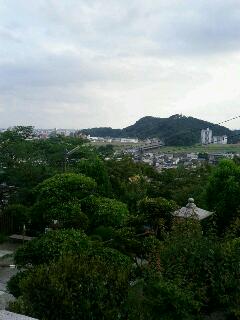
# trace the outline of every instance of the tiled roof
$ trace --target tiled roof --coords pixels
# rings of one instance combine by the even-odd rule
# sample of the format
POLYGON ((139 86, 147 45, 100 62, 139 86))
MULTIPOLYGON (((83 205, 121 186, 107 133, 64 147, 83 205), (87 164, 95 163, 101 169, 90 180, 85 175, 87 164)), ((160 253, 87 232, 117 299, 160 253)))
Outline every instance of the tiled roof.
POLYGON ((208 217, 214 213, 197 207, 194 202, 194 199, 190 198, 186 207, 182 207, 182 208, 174 212, 174 216, 183 218, 187 218, 194 217, 200 220, 202 220, 208 217))

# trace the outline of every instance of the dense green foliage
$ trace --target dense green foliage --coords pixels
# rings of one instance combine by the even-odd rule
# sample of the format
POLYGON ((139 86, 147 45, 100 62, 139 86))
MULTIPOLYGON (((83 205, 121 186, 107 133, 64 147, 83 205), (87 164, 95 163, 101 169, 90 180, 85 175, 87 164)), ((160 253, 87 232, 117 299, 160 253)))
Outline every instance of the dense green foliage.
POLYGON ((240 166, 236 164, 233 161, 225 160, 224 159, 214 171, 211 177, 210 177, 206 192, 207 201, 210 209, 216 211, 216 221, 220 232, 224 231, 233 221, 233 220, 239 216, 240 212, 240 166))
POLYGON ((151 229, 154 230, 155 235, 158 236, 160 234, 170 230, 173 218, 172 214, 177 208, 177 207, 174 201, 169 201, 163 198, 146 198, 138 202, 138 210, 139 212, 138 217, 142 218, 142 222, 146 225, 150 226, 151 229))
MULTIPOLYGON (((84 144, 83 140, 76 138, 53 137, 47 140, 34 140, 32 127, 17 127, 0 135, 0 181, 1 185, 0 200, 0 217, 8 218, 14 227, 14 232, 20 233, 25 224, 27 235, 36 235, 36 239, 20 247, 15 254, 15 262, 20 272, 9 281, 8 290, 18 299, 10 306, 11 310, 42 319, 110 319, 129 320, 162 319, 166 320, 193 319, 199 320, 212 319, 217 314, 221 320, 240 319, 240 282, 240 241, 240 163, 237 157, 232 161, 223 161, 215 167, 204 164, 193 169, 177 168, 159 172, 144 163, 136 163, 130 158, 115 159, 111 149, 107 147, 96 149, 84 144), (194 197, 197 206, 215 212, 210 218, 200 222, 196 219, 175 219, 172 214, 178 207, 185 206, 189 197, 194 197), (66 156, 66 152, 78 147, 75 153, 66 156)), ((150 121, 151 125, 147 132, 150 136, 165 123, 159 124, 159 119, 147 118, 136 125, 143 128, 150 121)), ((169 130, 176 126, 180 130, 191 119, 176 116, 169 119, 169 130)), ((199 124, 192 121, 194 129, 199 124)), ((134 132, 134 127, 127 132, 134 132)))
POLYGON ((91 246, 91 245, 87 237, 82 231, 78 230, 59 230, 57 231, 51 231, 32 241, 25 244, 25 245, 18 249, 15 255, 15 263, 19 266, 25 266, 29 264, 33 265, 37 265, 42 263, 46 263, 66 253, 80 252, 86 249, 91 246))
POLYGON ((129 307, 130 311, 129 316, 129 320, 138 320, 136 319, 145 320, 145 319, 154 320, 162 319, 165 320, 174 319, 178 320, 197 319, 196 315, 200 309, 200 305, 198 301, 194 300, 192 294, 183 288, 178 287, 173 281, 165 280, 161 276, 156 276, 139 282, 131 288, 129 295, 129 307))
POLYGON ((53 220, 57 220, 63 227, 82 226, 85 230, 87 217, 84 217, 81 211, 80 200, 95 192, 96 184, 94 180, 81 174, 67 173, 65 174, 59 174, 46 180, 37 186, 36 191, 37 195, 35 204, 32 208, 32 212, 31 216, 34 223, 39 225, 50 225, 53 220))
POLYGON ((13 296, 17 298, 21 296, 21 292, 20 283, 26 276, 27 278, 29 273, 28 270, 24 270, 26 271, 21 271, 17 273, 8 281, 7 285, 7 289, 9 293, 13 295, 13 296))
POLYGON ((158 176, 152 167, 144 165, 140 163, 134 163, 130 158, 126 157, 119 161, 111 160, 106 162, 106 166, 110 181, 111 185, 111 195, 116 198, 127 204, 130 210, 132 211, 136 210, 137 202, 148 195, 153 188, 154 184, 149 179, 157 180, 158 176))
POLYGON ((50 206, 53 202, 54 206, 58 201, 63 202, 68 201, 72 199, 80 200, 89 195, 94 193, 96 186, 95 182, 91 178, 78 174, 67 173, 65 174, 60 174, 46 180, 37 187, 37 197, 38 201, 47 201, 50 206))
POLYGON ((91 196, 84 199, 81 203, 82 208, 84 212, 88 217, 92 228, 103 225, 103 226, 122 227, 126 222, 128 214, 128 210, 126 204, 123 203, 114 199, 105 198, 101 197, 91 196))
MULTIPOLYGON (((119 253, 114 256, 115 263, 113 264, 96 256, 81 255, 75 256, 65 256, 47 266, 43 265, 37 267, 30 271, 28 277, 23 279, 20 285, 22 292, 21 303, 15 303, 14 310, 29 314, 40 319, 58 320, 65 319, 116 319, 124 315, 124 308, 123 303, 126 299, 128 291, 128 284, 131 267, 131 262, 119 253), (43 297, 42 292, 45 293, 43 297)), ((109 251, 107 255, 112 255, 109 251)))
POLYGON ((111 188, 110 181, 106 167, 103 160, 102 159, 98 157, 93 157, 90 162, 89 159, 81 159, 81 160, 77 162, 75 172, 80 173, 87 176, 92 178, 96 181, 98 190, 98 192, 102 194, 107 196, 107 195, 111 194, 111 188))
POLYGON ((27 224, 30 218, 30 212, 29 208, 23 205, 19 204, 12 204, 8 206, 7 206, 4 211, 4 214, 12 218, 13 224, 13 230, 17 233, 22 233, 25 224, 26 225, 27 224))

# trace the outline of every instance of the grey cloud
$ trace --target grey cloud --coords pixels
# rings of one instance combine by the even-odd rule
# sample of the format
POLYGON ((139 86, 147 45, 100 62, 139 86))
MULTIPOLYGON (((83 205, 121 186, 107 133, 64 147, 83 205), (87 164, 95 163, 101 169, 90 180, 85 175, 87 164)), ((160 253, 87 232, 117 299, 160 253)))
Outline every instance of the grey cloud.
POLYGON ((133 53, 132 43, 135 45, 135 49, 147 53, 165 54, 170 55, 199 53, 200 54, 239 49, 240 25, 240 3, 236 0, 231 1, 219 0, 206 1, 206 0, 171 1, 147 2, 132 0, 134 1, 101 1, 91 1, 87 2, 77 1, 73 1, 73 11, 69 6, 59 5, 57 1, 52 1, 52 6, 47 6, 51 18, 55 17, 54 21, 60 29, 64 26, 63 30, 63 34, 68 35, 73 39, 78 40, 85 44, 102 52, 106 52, 114 54, 119 54, 129 53, 133 53), (146 39, 152 43, 152 48, 148 48, 146 39), (65 15, 67 11, 70 15, 65 15))
MULTIPOLYGON (((196 53, 200 54, 222 50, 234 50, 239 48, 240 25, 240 4, 238 0, 208 0, 164 1, 150 1, 134 0, 130 2, 125 0, 119 1, 112 0, 70 1, 34 1, 34 5, 30 7, 23 1, 10 1, 20 12, 20 18, 23 14, 22 19, 17 17, 19 28, 28 41, 31 36, 31 28, 38 37, 38 41, 44 40, 55 41, 61 40, 66 42, 75 43, 83 47, 91 48, 100 53, 114 55, 121 55, 132 54, 137 51, 147 54, 162 54, 171 55, 196 53)), ((33 43, 37 41, 32 38, 33 43)))
POLYGON ((116 79, 117 75, 115 71, 105 63, 102 61, 95 62, 90 59, 83 59, 80 57, 66 54, 64 55, 49 55, 35 60, 34 58, 28 62, 26 61, 23 62, 3 64, 0 68, 0 89, 4 91, 9 89, 20 87, 35 87, 37 86, 42 87, 61 86, 75 84, 79 84, 79 85, 93 81, 97 81, 112 80, 116 79))
POLYGON ((240 45, 240 3, 237 1, 213 1, 203 2, 202 0, 202 5, 197 7, 194 11, 194 7, 189 9, 185 14, 181 14, 176 17, 173 27, 166 28, 170 38, 173 35, 173 40, 176 39, 176 47, 182 50, 183 53, 188 51, 200 54, 205 53, 216 53, 235 50, 239 49, 240 45))
MULTIPOLYGON (((126 125, 147 113, 158 116, 174 113, 189 112, 195 102, 189 101, 187 107, 183 106, 184 97, 197 88, 202 87, 206 90, 206 83, 217 80, 214 72, 219 68, 215 60, 223 66, 223 72, 230 72, 226 63, 233 53, 237 55, 240 48, 240 0, 158 0, 88 0, 35 0, 30 2, 25 0, 2 0, 2 6, 0 10, 0 107, 1 111, 0 126, 9 125, 18 121, 48 126, 66 125, 85 126, 108 125, 121 126, 126 125)), ((205 116, 209 107, 206 96, 206 101, 202 101, 201 112, 205 116)), ((234 63, 238 64, 239 60, 234 56, 234 63)), ((199 90, 202 97, 207 92, 199 90)), ((231 112, 238 112, 233 107, 231 112)))
POLYGON ((10 40, 18 42, 21 42, 21 38, 18 33, 13 30, 10 29, 2 26, 0 26, 0 39, 7 40, 7 41, 10 40))

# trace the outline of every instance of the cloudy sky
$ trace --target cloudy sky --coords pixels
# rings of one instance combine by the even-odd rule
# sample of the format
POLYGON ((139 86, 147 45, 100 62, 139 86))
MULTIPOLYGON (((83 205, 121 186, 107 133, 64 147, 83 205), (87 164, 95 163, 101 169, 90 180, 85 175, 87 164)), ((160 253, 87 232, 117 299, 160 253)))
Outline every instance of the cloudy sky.
MULTIPOLYGON (((47 128, 51 127, 82 128, 101 126, 124 127, 147 115, 167 117, 173 114, 180 113, 211 121, 216 123, 240 114, 240 0, 72 0, 0 0, 0 127, 21 124, 47 128)), ((227 123, 230 128, 240 128, 240 119, 227 123)))

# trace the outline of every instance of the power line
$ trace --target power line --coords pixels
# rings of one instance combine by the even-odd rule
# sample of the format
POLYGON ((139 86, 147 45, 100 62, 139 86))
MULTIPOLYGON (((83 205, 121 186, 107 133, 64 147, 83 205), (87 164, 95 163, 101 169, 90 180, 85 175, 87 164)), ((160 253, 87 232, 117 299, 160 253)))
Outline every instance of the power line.
MULTIPOLYGON (((174 138, 172 137, 179 136, 181 134, 193 133, 194 131, 198 131, 202 129, 198 128, 188 128, 187 130, 187 128, 175 134, 170 135, 168 138, 169 139, 174 138)), ((240 115, 238 115, 234 117, 220 122, 215 124, 211 124, 213 125, 209 126, 213 128, 214 126, 221 125, 221 124, 229 122, 233 120, 238 119, 240 118, 240 115)), ((240 134, 235 134, 237 135, 228 136, 228 138, 233 138, 231 137, 239 136, 240 134)), ((231 131, 230 129, 226 128, 227 129, 231 131)))
POLYGON ((240 118, 240 115, 236 116, 230 119, 217 123, 216 125, 218 125, 229 122, 230 121, 235 120, 239 118, 240 118))
MULTIPOLYGON (((232 118, 226 120, 218 123, 215 125, 218 125, 229 122, 230 121, 235 120, 240 118, 240 115, 236 116, 232 118)), ((227 139, 236 137, 240 136, 240 133, 236 134, 233 135, 227 137, 229 138, 227 139)), ((214 144, 213 140, 212 142, 210 142, 206 145, 213 144, 214 144)))

